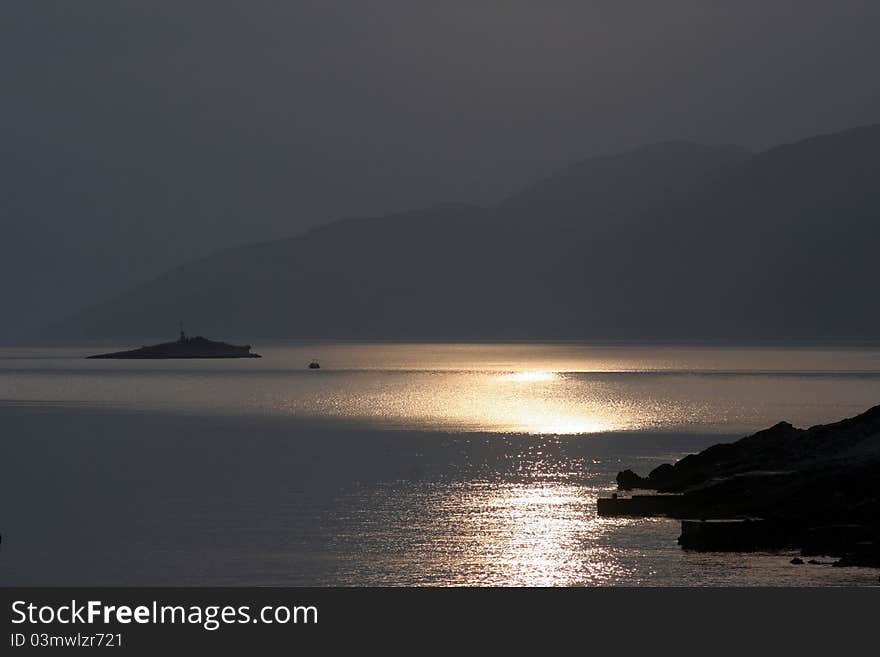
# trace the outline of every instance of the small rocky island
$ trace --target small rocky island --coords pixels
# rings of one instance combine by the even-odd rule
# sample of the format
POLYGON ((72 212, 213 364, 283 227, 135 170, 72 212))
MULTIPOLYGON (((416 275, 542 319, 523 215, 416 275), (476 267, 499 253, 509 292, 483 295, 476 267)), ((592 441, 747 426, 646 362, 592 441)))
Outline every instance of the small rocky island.
POLYGON ((180 336, 177 341, 145 346, 131 350, 88 356, 89 359, 178 359, 213 358, 260 358, 260 354, 252 353, 250 345, 239 346, 208 339, 201 336, 189 337, 181 329, 180 336))
MULTIPOLYGON (((840 558, 835 564, 880 567, 880 405, 857 416, 835 423, 799 430, 786 421, 730 444, 718 444, 671 464, 661 465, 643 477, 628 469, 616 475, 620 491, 634 491, 598 499, 598 514, 604 516, 664 516, 682 519, 681 546, 686 549, 709 551, 740 551, 800 549, 802 556, 826 555, 840 558)), ((804 563, 798 557, 791 563, 804 563)))

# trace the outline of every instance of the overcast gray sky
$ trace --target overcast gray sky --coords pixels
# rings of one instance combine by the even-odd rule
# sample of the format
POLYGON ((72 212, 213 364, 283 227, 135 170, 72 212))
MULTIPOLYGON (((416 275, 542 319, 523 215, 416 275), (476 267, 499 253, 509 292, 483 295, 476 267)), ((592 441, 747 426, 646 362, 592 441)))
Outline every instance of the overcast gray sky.
POLYGON ((63 1, 5 0, 0 7, 0 80, 2 84, 0 182, 0 291, 10 312, 0 335, 35 325, 107 297, 186 259, 226 246, 295 234, 308 225, 347 215, 372 214, 448 201, 491 202, 556 168, 588 156, 672 138, 758 147, 880 120, 880 3, 855 1, 563 0, 325 1, 63 1))

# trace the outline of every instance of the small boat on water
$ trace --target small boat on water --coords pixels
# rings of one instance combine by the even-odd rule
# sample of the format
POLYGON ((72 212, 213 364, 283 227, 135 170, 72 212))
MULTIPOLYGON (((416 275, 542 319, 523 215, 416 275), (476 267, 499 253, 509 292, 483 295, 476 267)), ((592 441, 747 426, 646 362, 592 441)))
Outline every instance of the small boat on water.
POLYGON ((309 370, 310 369, 320 369, 320 365, 317 360, 312 360, 308 365, 309 370))

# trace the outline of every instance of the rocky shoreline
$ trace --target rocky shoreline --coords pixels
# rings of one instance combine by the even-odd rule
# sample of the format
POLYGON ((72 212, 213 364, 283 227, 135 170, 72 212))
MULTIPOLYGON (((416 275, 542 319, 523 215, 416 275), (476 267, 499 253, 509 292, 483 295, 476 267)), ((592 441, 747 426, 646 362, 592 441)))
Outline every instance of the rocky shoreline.
POLYGON ((671 464, 661 465, 643 477, 628 469, 617 474, 618 489, 627 492, 598 500, 599 516, 643 516, 662 515, 682 520, 681 546, 685 549, 709 551, 741 551, 799 549, 802 555, 836 557, 835 565, 880 567, 880 405, 857 416, 835 423, 800 429, 784 422, 732 443, 718 444, 671 464))

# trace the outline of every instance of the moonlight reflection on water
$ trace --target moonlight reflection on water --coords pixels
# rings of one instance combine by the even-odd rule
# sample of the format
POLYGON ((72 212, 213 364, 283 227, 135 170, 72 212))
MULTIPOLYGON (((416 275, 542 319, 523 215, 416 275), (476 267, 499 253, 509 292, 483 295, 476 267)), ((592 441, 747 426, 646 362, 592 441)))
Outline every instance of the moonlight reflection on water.
POLYGON ((348 421, 376 427, 413 430, 572 435, 622 431, 680 431, 718 433, 748 433, 785 419, 800 427, 831 421, 863 411, 880 399, 880 359, 875 349, 783 349, 680 347, 639 347, 541 344, 432 344, 311 344, 295 346, 259 346, 265 358, 232 361, 89 361, 81 358, 95 349, 66 348, 42 351, 23 349, 0 350, 0 401, 75 404, 146 410, 268 415, 348 421), (316 353, 323 369, 309 372, 305 366, 316 353))
POLYGON ((259 347, 264 359, 240 361, 88 361, 82 358, 95 349, 0 349, 0 402, 7 458, 0 462, 0 494, 11 500, 23 490, 46 491, 11 509, 3 524, 17 542, 4 544, 3 581, 31 584, 184 585, 350 585, 807 584, 864 583, 865 574, 850 569, 794 568, 780 554, 737 557, 683 553, 675 543, 679 526, 669 520, 596 518, 595 498, 612 490, 615 472, 630 466, 642 472, 701 448, 786 420, 803 427, 860 413, 880 399, 880 353, 870 349, 763 349, 562 345, 460 345, 327 344, 259 347), (305 365, 318 355, 323 369, 309 372, 305 365))

